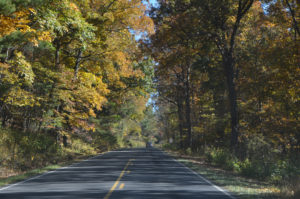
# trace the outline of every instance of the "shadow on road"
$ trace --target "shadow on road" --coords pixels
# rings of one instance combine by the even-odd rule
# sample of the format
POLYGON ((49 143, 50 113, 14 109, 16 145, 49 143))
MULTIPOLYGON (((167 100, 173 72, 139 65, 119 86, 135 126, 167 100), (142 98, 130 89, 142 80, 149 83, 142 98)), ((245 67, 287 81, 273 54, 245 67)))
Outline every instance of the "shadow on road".
POLYGON ((126 149, 119 151, 110 152, 94 158, 48 174, 40 177, 0 191, 0 198, 14 199, 19 198, 41 199, 48 198, 65 198, 75 199, 79 198, 92 199, 104 198, 120 175, 129 159, 133 159, 126 171, 124 176, 120 179, 120 183, 124 183, 124 188, 117 187, 112 193, 109 198, 124 199, 128 198, 133 199, 173 198, 171 199, 182 198, 190 199, 199 198, 224 199, 229 197, 189 171, 170 157, 158 150, 153 148, 140 148, 136 149, 126 149))

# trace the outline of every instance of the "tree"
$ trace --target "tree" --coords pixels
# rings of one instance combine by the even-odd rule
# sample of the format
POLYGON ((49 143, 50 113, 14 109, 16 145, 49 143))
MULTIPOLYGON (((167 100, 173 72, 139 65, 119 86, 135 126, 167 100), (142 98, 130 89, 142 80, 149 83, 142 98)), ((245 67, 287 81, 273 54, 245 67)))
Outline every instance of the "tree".
POLYGON ((122 111, 130 110, 129 119, 133 121, 131 127, 136 130, 140 127, 139 123, 143 117, 146 102, 149 97, 150 87, 144 82, 151 83, 149 77, 151 72, 147 71, 147 67, 139 66, 143 64, 144 55, 139 49, 139 45, 133 34, 149 34, 153 32, 153 22, 146 14, 146 7, 140 0, 123 0, 119 1, 111 0, 100 1, 70 0, 56 1, 58 0, 40 1, 25 0, 27 1, 0 1, 0 101, 0 118, 5 128, 18 129, 26 135, 41 134, 58 140, 62 137, 73 139, 80 139, 87 143, 92 144, 92 132, 101 131, 102 126, 112 128, 111 122, 98 124, 97 120, 100 115, 111 116, 102 109, 121 107, 121 112, 115 112, 118 117, 122 115, 124 121, 128 118, 122 111), (140 103, 140 105, 133 107, 131 103, 140 103))

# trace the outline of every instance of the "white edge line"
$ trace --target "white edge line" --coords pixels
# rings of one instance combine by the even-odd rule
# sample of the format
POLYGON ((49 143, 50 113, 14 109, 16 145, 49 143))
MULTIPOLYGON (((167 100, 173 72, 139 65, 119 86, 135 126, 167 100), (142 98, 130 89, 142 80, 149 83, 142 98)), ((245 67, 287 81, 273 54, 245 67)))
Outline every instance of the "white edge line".
POLYGON ((80 161, 72 164, 68 166, 57 168, 59 169, 52 170, 45 173, 39 174, 38 175, 27 179, 16 183, 7 185, 2 188, 0 188, 0 192, 6 189, 19 185, 24 183, 41 177, 51 173, 57 172, 57 171, 65 169, 75 165, 79 164, 83 162, 88 161, 91 159, 97 158, 98 157, 103 156, 103 155, 108 153, 112 151, 108 151, 103 153, 102 153, 98 155, 91 157, 85 160, 80 161))
POLYGON ((233 196, 227 191, 216 185, 211 182, 202 176, 198 173, 193 170, 182 163, 175 159, 171 156, 165 152, 163 151, 161 151, 172 158, 172 160, 176 162, 185 168, 189 171, 211 185, 212 186, 218 190, 222 192, 226 195, 232 199, 237 199, 237 198, 233 196))

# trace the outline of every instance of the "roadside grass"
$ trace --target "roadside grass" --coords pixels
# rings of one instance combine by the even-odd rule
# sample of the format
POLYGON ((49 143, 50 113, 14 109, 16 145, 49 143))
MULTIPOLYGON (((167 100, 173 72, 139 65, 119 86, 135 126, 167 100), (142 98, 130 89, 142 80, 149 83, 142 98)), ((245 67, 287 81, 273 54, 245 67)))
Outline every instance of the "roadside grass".
POLYGON ((30 170, 30 171, 15 175, 5 178, 0 178, 0 187, 10 184, 18 182, 31 177, 44 173, 48 171, 54 170, 59 168, 63 166, 61 165, 55 164, 57 165, 50 165, 43 168, 36 169, 30 170))
POLYGON ((61 160, 56 164, 52 164, 44 167, 31 170, 23 172, 10 171, 6 168, 0 167, 0 173, 2 172, 6 172, 10 174, 7 178, 6 176, 2 177, 0 175, 0 188, 4 186, 22 181, 28 178, 36 176, 44 173, 50 171, 58 169, 62 167, 67 166, 74 163, 79 162, 95 155, 89 155, 77 154, 73 154, 68 156, 68 157, 61 160))
POLYGON ((63 145, 62 141, 58 143, 53 137, 42 134, 44 133, 39 133, 29 136, 28 134, 17 131, 14 131, 10 129, 3 129, 0 124, 0 187, 10 184, 53 170, 88 158, 97 155, 100 151, 103 152, 108 149, 103 149, 101 150, 94 147, 90 144, 76 137, 72 138, 71 142, 67 143, 67 147, 63 145))
POLYGON ((246 178, 239 175, 231 171, 227 171, 219 168, 217 168, 205 163, 201 157, 197 158, 192 157, 188 156, 182 156, 173 152, 167 151, 180 162, 206 178, 215 184, 227 190, 231 193, 238 198, 243 199, 274 199, 287 198, 281 195, 280 187, 274 185, 270 183, 253 179, 246 178))

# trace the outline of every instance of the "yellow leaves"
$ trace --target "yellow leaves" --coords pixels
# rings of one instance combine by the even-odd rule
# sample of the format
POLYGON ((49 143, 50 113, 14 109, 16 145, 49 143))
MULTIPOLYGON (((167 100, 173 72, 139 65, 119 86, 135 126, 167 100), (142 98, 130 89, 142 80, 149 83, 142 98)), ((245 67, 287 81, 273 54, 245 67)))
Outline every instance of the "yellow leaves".
POLYGON ((29 26, 30 20, 29 21, 29 16, 33 14, 34 15, 36 14, 36 10, 32 9, 34 8, 29 8, 29 9, 22 11, 18 11, 14 13, 9 16, 0 15, 0 37, 3 37, 12 33, 12 32, 19 31, 23 33, 27 33, 29 32, 34 33, 27 39, 31 42, 36 46, 38 45, 38 40, 43 41, 52 41, 51 35, 50 32, 46 31, 38 31, 29 26))
POLYGON ((205 131, 205 129, 201 126, 194 126, 193 128, 193 132, 202 133, 206 132, 205 131))
POLYGON ((5 103, 9 105, 22 107, 25 106, 40 106, 39 101, 38 103, 39 98, 36 98, 34 94, 26 90, 26 87, 31 86, 34 80, 35 76, 31 68, 31 64, 27 62, 21 52, 15 52, 15 59, 10 62, 10 64, 0 64, 0 68, 1 82, 7 86, 7 90, 3 96, 1 100, 5 103))
POLYGON ((28 32, 33 31, 28 25, 28 23, 31 21, 27 18, 30 14, 29 10, 24 10, 26 11, 19 11, 14 13, 10 16, 8 16, 0 15, 0 36, 2 37, 11 33, 17 30, 19 30, 22 32, 28 32))
POLYGON ((112 2, 107 0, 98 0, 90 2, 95 10, 104 10, 103 16, 107 19, 106 24, 108 26, 112 25, 120 27, 117 29, 126 29, 129 27, 133 30, 139 32, 143 32, 147 31, 149 33, 153 33, 154 25, 151 18, 145 14, 146 8, 142 1, 138 0, 120 0, 112 2))
POLYGON ((236 22, 236 16, 229 16, 227 20, 227 24, 228 22, 231 26, 232 25, 236 22))
POLYGON ((33 30, 35 31, 31 31, 36 33, 29 38, 28 39, 30 42, 34 44, 34 46, 38 46, 40 40, 41 41, 46 41, 51 42, 53 39, 50 32, 48 31, 37 31, 33 30))
MULTIPOLYGON (((106 70, 108 73, 110 80, 116 83, 120 80, 120 77, 143 77, 144 74, 139 70, 134 70, 132 67, 132 63, 130 59, 129 61, 129 56, 127 53, 120 51, 116 50, 109 53, 107 55, 109 58, 113 63, 107 67, 106 66, 106 70)), ((122 83, 118 83, 120 87, 121 86, 122 88, 122 83)))
POLYGON ((81 84, 85 86, 87 88, 94 89, 98 92, 104 95, 108 94, 109 92, 108 88, 107 90, 107 86, 104 82, 103 84, 102 77, 100 76, 98 76, 92 73, 84 72, 80 72, 79 75, 79 79, 81 84))
POLYGON ((62 111, 55 113, 65 118, 62 121, 63 124, 67 124, 72 127, 73 130, 80 129, 87 131, 95 131, 94 125, 88 123, 88 119, 91 117, 96 117, 94 110, 101 110, 102 106, 107 100, 105 97, 109 92, 105 83, 102 82, 102 77, 88 72, 84 72, 80 71, 78 75, 78 79, 74 82, 73 76, 73 72, 71 69, 65 68, 61 74, 60 79, 57 83, 52 97, 60 101, 64 105, 62 111))
POLYGON ((35 76, 34 72, 32 70, 31 64, 25 60, 25 58, 22 54, 21 52, 16 52, 15 55, 15 59, 13 60, 8 64, 6 64, 0 63, 0 75, 2 75, 2 76, 1 80, 7 84, 14 85, 14 84, 29 86, 33 83, 35 76))
POLYGON ((3 98, 2 101, 3 99, 5 103, 10 105, 22 107, 25 106, 31 106, 31 107, 40 105, 36 100, 34 95, 27 91, 22 89, 19 87, 14 87, 10 89, 3 98))
POLYGON ((106 75, 105 76, 110 85, 119 88, 124 88, 127 86, 122 81, 122 77, 141 77, 144 75, 141 70, 133 70, 132 63, 133 55, 137 52, 138 48, 133 36, 131 30, 137 33, 153 32, 154 28, 153 22, 150 17, 145 14, 146 6, 139 0, 119 0, 113 2, 109 0, 96 0, 91 2, 92 6, 94 10, 91 9, 88 16, 94 19, 98 16, 92 13, 96 10, 100 10, 102 13, 98 20, 102 21, 101 25, 98 23, 93 24, 99 28, 96 34, 97 39, 93 40, 93 46, 97 46, 97 48, 92 50, 102 53, 104 57, 99 67, 102 69, 101 73, 106 75), (108 36, 103 40, 103 35, 108 36), (105 49, 101 48, 105 45, 105 49))
POLYGON ((1 82, 3 82, 5 84, 12 85, 19 81, 17 74, 11 72, 8 70, 12 67, 10 65, 2 63, 0 63, 0 70, 1 82))
POLYGON ((51 33, 48 31, 37 31, 34 37, 29 38, 29 41, 33 43, 35 45, 33 46, 38 46, 38 42, 39 43, 38 41, 47 41, 50 42, 54 39, 51 37, 51 33))
POLYGON ((262 27, 271 28, 275 27, 276 25, 277 24, 270 22, 272 21, 264 21, 264 24, 263 22, 262 27))
POLYGON ((96 117, 96 115, 93 109, 89 109, 89 115, 93 117, 96 117))
POLYGON ((294 87, 296 88, 289 88, 288 91, 287 91, 292 102, 295 102, 300 101, 300 91, 299 87, 294 87))
POLYGON ((95 127, 94 124, 89 124, 86 120, 88 119, 88 115, 85 113, 75 112, 77 113, 75 113, 68 115, 68 124, 72 126, 74 129, 74 127, 81 128, 87 131, 95 131, 95 127))
POLYGON ((28 8, 28 9, 31 13, 35 15, 36 14, 37 14, 36 10, 32 8, 28 8))
POLYGON ((12 65, 16 66, 15 67, 15 72, 24 80, 26 84, 31 85, 33 83, 35 76, 34 72, 32 70, 31 64, 25 60, 25 58, 22 54, 21 52, 17 52, 16 54, 15 52, 16 57, 15 60, 12 61, 12 65))
POLYGON ((129 67, 130 62, 127 58, 126 54, 120 51, 116 51, 111 54, 111 56, 112 60, 118 64, 119 66, 119 70, 121 74, 119 75, 126 77, 128 77, 132 75, 132 70, 130 66, 129 67))
POLYGON ((11 32, 15 31, 16 27, 15 21, 9 17, 6 17, 2 15, 0 15, 0 36, 2 37, 6 35, 11 33, 11 32))
POLYGON ((76 4, 72 3, 68 4, 70 5, 70 8, 76 11, 80 11, 79 10, 76 4))
POLYGON ((105 95, 109 93, 109 90, 108 90, 106 85, 102 82, 102 78, 101 77, 91 73, 85 72, 80 72, 79 75, 78 87, 72 91, 72 95, 75 102, 81 107, 85 107, 82 111, 82 109, 77 107, 77 111, 80 111, 75 114, 80 114, 75 117, 86 119, 90 116, 95 117, 94 109, 98 110, 102 110, 101 109, 103 105, 107 100, 106 101, 105 95))
MULTIPOLYGON (((0 63, 1 84, 5 83, 5 95, 1 93, 4 103, 14 106, 34 106, 39 105, 38 101, 43 104, 43 108, 48 116, 42 116, 46 127, 61 128, 68 125, 74 130, 83 130, 92 131, 96 129, 88 122, 91 117, 96 117, 95 111, 100 110, 107 101, 106 97, 110 91, 108 85, 119 89, 127 87, 122 77, 143 77, 142 70, 133 70, 132 61, 138 48, 131 30, 146 31, 154 24, 145 13, 145 7, 140 0, 117 0, 108 8, 112 1, 108 0, 82 1, 64 0, 55 0, 48 4, 43 4, 36 10, 32 8, 23 11, 19 11, 7 16, 0 15, 0 37, 8 35, 15 31, 27 34, 15 34, 22 39, 22 43, 15 48, 26 52, 26 59, 21 53, 14 50, 12 59, 6 64, 0 63), (48 53, 53 53, 53 47, 46 42, 39 48, 32 48, 32 44, 36 47, 42 41, 52 42, 55 36, 58 41, 63 43, 69 40, 70 44, 62 44, 60 50, 60 64, 61 68, 59 72, 52 67, 54 59, 49 59, 48 53), (84 49, 77 78, 74 78, 74 65, 75 60, 72 56, 68 56, 66 52, 75 53, 78 48, 84 49), (23 44, 29 47, 24 49, 23 44), (27 45, 29 40, 31 44, 27 45)), ((139 99, 136 106, 141 110, 145 103, 145 99, 139 99)), ((121 95, 119 91, 115 95, 121 95)))
POLYGON ((104 14, 104 17, 111 21, 112 22, 114 22, 115 19, 113 13, 112 12, 108 12, 104 14))

